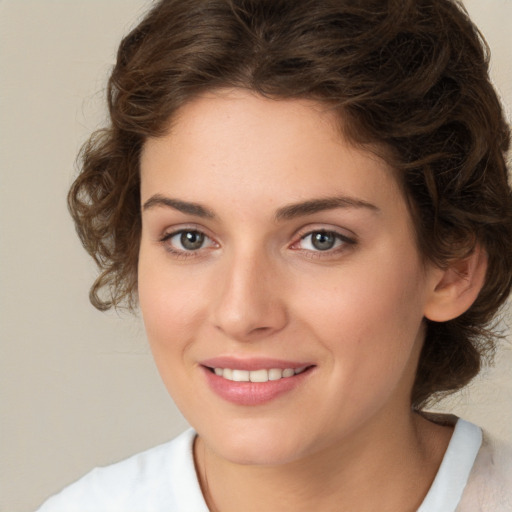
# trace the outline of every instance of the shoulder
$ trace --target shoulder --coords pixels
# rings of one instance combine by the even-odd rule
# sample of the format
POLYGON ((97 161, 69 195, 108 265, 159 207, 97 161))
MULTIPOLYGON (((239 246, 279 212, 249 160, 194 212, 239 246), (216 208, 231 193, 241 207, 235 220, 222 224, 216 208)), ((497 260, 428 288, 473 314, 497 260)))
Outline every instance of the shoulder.
POLYGON ((484 430, 482 443, 468 480, 458 511, 463 512, 471 512, 477 510, 483 512, 503 512, 512 510, 512 446, 495 438, 484 430))
POLYGON ((200 511, 202 508, 189 509, 188 506, 196 501, 201 504, 202 498, 194 467, 193 454, 194 431, 188 430, 172 441, 147 450, 115 464, 95 469, 79 480, 45 502, 38 512, 125 512, 143 510, 149 512, 159 512, 165 510, 185 511, 189 510, 200 511), (183 497, 188 498, 184 504, 183 497))

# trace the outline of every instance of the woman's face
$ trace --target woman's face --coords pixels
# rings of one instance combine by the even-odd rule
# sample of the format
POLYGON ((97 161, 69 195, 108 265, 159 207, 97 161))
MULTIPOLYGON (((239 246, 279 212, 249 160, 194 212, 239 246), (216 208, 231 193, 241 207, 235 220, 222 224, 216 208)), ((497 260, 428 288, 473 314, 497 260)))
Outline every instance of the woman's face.
POLYGON ((410 410, 409 398, 423 337, 423 315, 438 276, 436 269, 425 268, 416 249, 410 215, 391 169, 373 154, 353 147, 342 139, 331 115, 314 102, 302 100, 269 100, 245 91, 223 91, 198 98, 181 109, 168 135, 146 141, 141 160, 141 190, 143 224, 139 265, 139 300, 151 348, 165 385, 188 421, 196 429, 207 446, 225 459, 239 463, 276 464, 297 460, 349 439, 356 432, 376 432, 410 410))

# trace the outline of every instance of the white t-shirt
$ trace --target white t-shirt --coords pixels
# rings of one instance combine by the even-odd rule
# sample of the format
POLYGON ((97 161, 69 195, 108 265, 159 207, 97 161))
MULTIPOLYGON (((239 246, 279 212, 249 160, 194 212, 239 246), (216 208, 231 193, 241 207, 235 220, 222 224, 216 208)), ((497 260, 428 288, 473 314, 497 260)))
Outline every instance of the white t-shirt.
MULTIPOLYGON (((189 429, 172 441, 138 454, 118 463, 102 468, 97 468, 44 503, 37 512, 208 512, 195 471, 193 453, 194 431, 189 429)), ((436 477, 418 512, 512 512, 512 449, 498 446, 476 426, 466 421, 459 419, 436 477)))

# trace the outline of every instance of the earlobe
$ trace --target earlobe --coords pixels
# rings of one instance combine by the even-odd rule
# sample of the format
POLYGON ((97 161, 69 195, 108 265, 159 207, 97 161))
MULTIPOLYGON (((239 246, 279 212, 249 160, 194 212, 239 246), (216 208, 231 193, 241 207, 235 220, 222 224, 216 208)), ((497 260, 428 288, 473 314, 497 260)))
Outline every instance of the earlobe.
POLYGON ((476 299, 485 282, 487 267, 487 254, 478 244, 468 257, 452 262, 447 268, 435 273, 434 281, 430 295, 425 306, 424 316, 428 319, 437 322, 442 322, 454 319, 468 310, 476 299))

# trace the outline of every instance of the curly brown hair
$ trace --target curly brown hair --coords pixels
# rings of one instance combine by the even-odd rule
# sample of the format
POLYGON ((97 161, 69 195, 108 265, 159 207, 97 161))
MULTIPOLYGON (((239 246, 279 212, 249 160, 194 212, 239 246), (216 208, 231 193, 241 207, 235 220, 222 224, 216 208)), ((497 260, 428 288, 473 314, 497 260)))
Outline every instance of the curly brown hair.
POLYGON ((81 150, 81 171, 69 193, 68 203, 82 242, 101 270, 89 293, 92 304, 101 310, 127 303, 132 308, 136 303, 138 249, 141 232, 139 177, 139 155, 146 139, 164 134, 177 110, 206 90, 228 87, 245 88, 273 98, 310 98, 328 105, 342 118, 345 133, 354 143, 386 148, 385 157, 394 166, 410 207, 420 251, 426 260, 441 266, 471 253, 478 243, 488 254, 488 269, 484 287, 471 308, 457 319, 441 323, 427 321, 427 333, 411 398, 412 407, 419 409, 438 395, 461 388, 477 374, 485 357, 492 353, 497 337, 490 328, 497 311, 509 294, 512 281, 512 197, 507 177, 506 158, 511 134, 488 76, 488 48, 462 6, 454 0, 162 0, 156 3, 139 25, 122 40, 108 86, 109 126, 93 134, 81 150))

